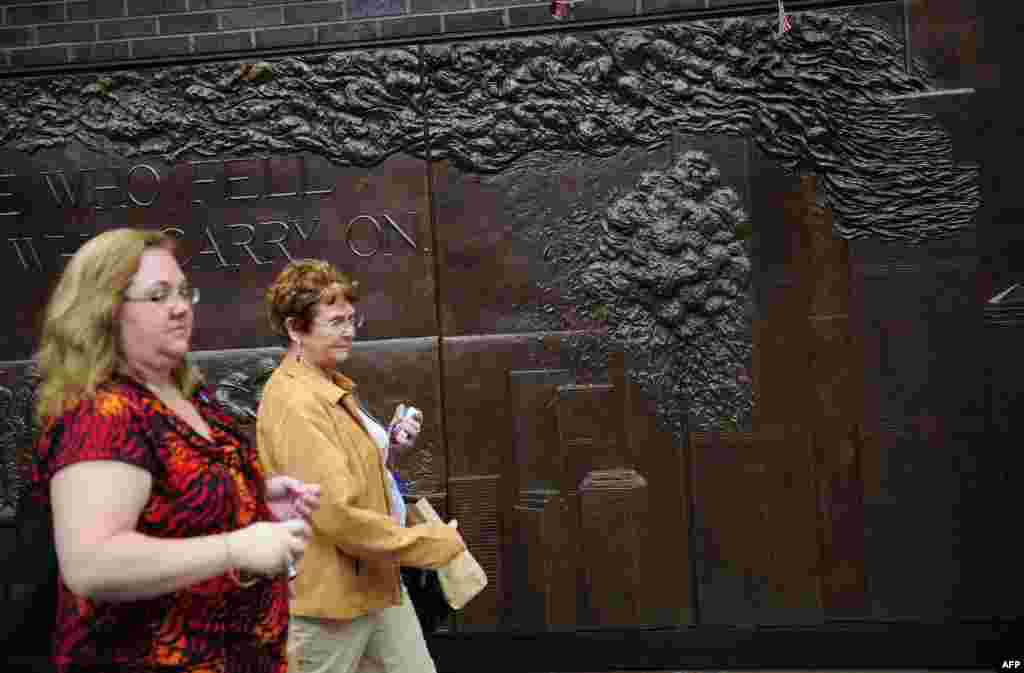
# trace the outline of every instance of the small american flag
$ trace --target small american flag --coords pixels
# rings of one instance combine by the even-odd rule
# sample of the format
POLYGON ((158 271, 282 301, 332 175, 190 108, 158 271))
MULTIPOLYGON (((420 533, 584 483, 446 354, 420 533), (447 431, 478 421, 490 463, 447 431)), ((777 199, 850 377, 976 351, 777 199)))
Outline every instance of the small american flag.
POLYGON ((778 0, 779 17, 778 30, 778 35, 783 35, 792 29, 792 21, 790 16, 785 11, 782 0, 778 0))

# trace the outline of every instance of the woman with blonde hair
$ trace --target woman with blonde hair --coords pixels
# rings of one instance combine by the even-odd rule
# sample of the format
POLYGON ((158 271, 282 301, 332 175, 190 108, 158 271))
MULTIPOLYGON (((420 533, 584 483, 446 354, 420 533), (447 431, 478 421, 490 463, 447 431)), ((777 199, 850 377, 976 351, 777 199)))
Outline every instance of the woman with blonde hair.
POLYGON ((252 446, 203 386, 200 374, 187 360, 198 290, 189 284, 174 256, 173 239, 154 231, 120 229, 103 232, 83 245, 69 261, 47 306, 37 361, 41 376, 37 412, 43 429, 35 451, 31 497, 51 508, 61 578, 53 657, 58 672, 91 671, 285 672, 288 592, 286 568, 303 554, 310 531, 307 519, 319 504, 318 488, 288 477, 267 481, 252 446))
POLYGON ((403 504, 386 465, 388 449, 407 447, 420 430, 420 418, 398 414, 387 429, 358 401, 355 382, 335 370, 351 353, 355 331, 361 321, 353 305, 358 299, 358 285, 325 260, 299 260, 290 263, 265 293, 270 326, 289 342, 285 357, 264 388, 257 418, 257 435, 261 458, 270 473, 291 474, 323 485, 322 507, 312 516, 313 536, 295 583, 289 649, 301 673, 349 673, 364 664, 389 673, 430 673, 435 670, 416 614, 400 578, 400 566, 439 568, 466 548, 454 526, 437 523, 404 527, 403 504))

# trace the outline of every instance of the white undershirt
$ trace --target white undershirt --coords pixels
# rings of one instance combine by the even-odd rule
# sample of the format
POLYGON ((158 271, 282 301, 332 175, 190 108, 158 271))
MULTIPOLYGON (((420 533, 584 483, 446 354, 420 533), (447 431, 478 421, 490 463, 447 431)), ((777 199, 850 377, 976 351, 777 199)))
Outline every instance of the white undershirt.
POLYGON ((362 408, 357 406, 361 421, 373 440, 377 445, 381 452, 389 488, 389 497, 392 507, 393 514, 400 525, 405 525, 406 515, 406 505, 391 471, 386 467, 389 453, 389 440, 387 431, 375 419, 364 412, 362 408))
POLYGON ((375 419, 364 412, 361 407, 357 407, 361 421, 373 440, 381 451, 383 459, 386 463, 388 455, 389 442, 387 432, 375 419))

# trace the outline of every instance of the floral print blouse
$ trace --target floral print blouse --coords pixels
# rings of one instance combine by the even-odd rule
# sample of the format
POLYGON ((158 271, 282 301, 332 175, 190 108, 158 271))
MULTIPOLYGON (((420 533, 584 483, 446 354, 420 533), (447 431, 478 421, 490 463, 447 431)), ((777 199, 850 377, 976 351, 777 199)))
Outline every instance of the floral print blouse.
MULTIPOLYGON (((96 396, 46 423, 37 446, 32 478, 33 496, 49 504, 49 479, 61 468, 85 460, 119 460, 147 470, 153 479, 150 497, 139 517, 138 532, 160 538, 185 538, 226 532, 274 518, 265 501, 265 477, 256 452, 246 436, 234 428, 233 420, 215 405, 208 390, 200 388, 191 399, 212 430, 211 440, 206 440, 142 385, 127 377, 118 377, 98 390, 96 396)), ((142 672, 151 673, 284 673, 287 668, 285 649, 288 624, 288 590, 286 580, 267 580, 245 587, 227 573, 157 598, 115 603, 99 603, 75 595, 61 581, 54 645, 54 660, 58 673, 142 672)))

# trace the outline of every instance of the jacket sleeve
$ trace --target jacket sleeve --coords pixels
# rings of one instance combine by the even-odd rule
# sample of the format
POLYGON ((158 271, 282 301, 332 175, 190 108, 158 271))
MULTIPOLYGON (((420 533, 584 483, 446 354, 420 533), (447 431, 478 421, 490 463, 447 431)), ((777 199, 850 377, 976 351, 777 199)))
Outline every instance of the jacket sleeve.
POLYGON ((360 494, 368 487, 363 478, 352 437, 333 430, 328 410, 307 399, 301 407, 301 397, 286 401, 276 400, 278 407, 275 421, 260 428, 260 451, 265 461, 276 472, 321 485, 321 506, 312 519, 315 532, 330 539, 344 553, 357 559, 395 562, 406 566, 436 568, 443 566, 465 549, 461 536, 449 526, 435 523, 401 527, 388 515, 357 506, 360 494))

